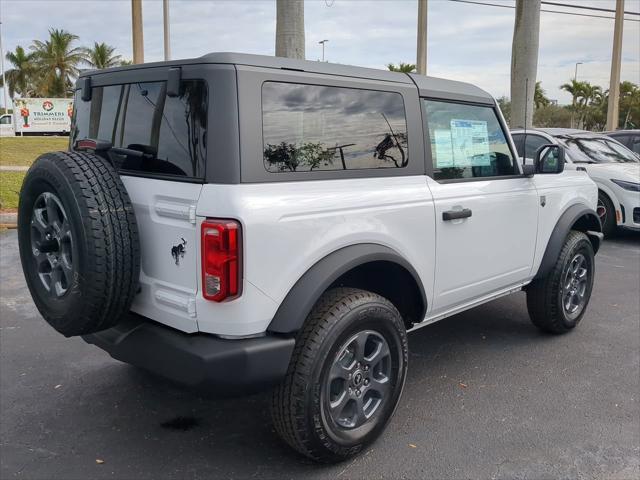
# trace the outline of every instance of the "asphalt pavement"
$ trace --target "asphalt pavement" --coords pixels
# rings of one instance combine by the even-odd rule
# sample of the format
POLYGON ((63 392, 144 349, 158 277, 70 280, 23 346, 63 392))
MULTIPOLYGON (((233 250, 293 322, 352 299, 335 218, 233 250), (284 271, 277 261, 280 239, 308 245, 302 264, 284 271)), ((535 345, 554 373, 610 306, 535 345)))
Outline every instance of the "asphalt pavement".
POLYGON ((0 231, 0 479, 77 479, 324 478, 331 479, 354 478, 454 478, 585 478, 640 479, 640 236, 629 234, 605 243, 597 257, 596 283, 587 314, 574 332, 561 336, 542 335, 529 323, 523 293, 514 294, 411 333, 409 374, 401 404, 382 438, 353 460, 334 466, 318 465, 294 453, 279 441, 270 425, 267 394, 231 399, 193 392, 110 358, 107 354, 77 338, 65 339, 42 321, 28 294, 19 264, 16 231, 0 231))

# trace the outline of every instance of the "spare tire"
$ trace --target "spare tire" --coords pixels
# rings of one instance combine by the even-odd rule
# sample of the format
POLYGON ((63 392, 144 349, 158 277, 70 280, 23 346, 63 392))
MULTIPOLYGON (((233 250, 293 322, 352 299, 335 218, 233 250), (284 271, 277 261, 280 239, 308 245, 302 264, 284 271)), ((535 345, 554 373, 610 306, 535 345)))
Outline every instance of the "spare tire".
POLYGON ((20 195, 18 214, 18 230, 20 255, 26 282, 37 308, 47 322, 65 336, 89 334, 114 326, 128 311, 138 288, 140 268, 139 240, 135 214, 127 191, 114 167, 102 157, 87 152, 54 152, 40 156, 26 174, 20 195))

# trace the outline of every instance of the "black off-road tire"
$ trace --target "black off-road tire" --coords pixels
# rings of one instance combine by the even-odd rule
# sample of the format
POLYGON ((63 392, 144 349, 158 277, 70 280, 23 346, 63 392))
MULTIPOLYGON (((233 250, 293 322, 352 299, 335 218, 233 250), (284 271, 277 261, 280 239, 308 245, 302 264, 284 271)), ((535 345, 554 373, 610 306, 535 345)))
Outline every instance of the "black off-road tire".
MULTIPOLYGON (((321 297, 308 317, 296 340, 296 344, 286 377, 273 393, 271 407, 273 422, 276 430, 283 440, 300 453, 314 460, 329 463, 342 461, 356 454, 380 435, 397 407, 405 381, 408 358, 408 348, 405 327, 400 314, 388 300, 371 292, 350 288, 337 288, 328 291, 321 297), (338 360, 346 342, 358 335, 369 335, 379 334, 387 343, 391 368, 389 394, 364 424, 350 429, 342 428, 334 422, 328 410, 327 396, 328 375, 338 360)), ((373 385, 374 377, 367 377, 362 385, 373 385)), ((369 376, 376 369, 365 364, 369 376)), ((367 391, 363 390, 363 400, 367 391)))
POLYGON ((20 255, 26 282, 36 306, 46 321, 58 331, 66 336, 89 334, 114 326, 128 311, 138 288, 140 269, 139 237, 135 215, 129 196, 117 172, 109 162, 94 154, 82 152, 55 152, 41 155, 29 169, 22 186, 18 215, 18 230, 20 255))
POLYGON ((616 213, 612 200, 603 192, 598 190, 598 208, 602 207, 606 210, 604 216, 599 215, 602 225, 602 233, 608 238, 615 235, 617 227, 616 213))
POLYGON ((595 260, 593 247, 585 233, 577 231, 571 231, 567 237, 556 263, 551 271, 543 278, 534 281, 527 289, 527 305, 530 318, 533 324, 541 330, 549 333, 558 334, 569 332, 577 326, 585 313, 592 292, 595 270, 595 260), (583 257, 587 271, 587 278, 585 283, 584 298, 579 309, 572 313, 566 309, 564 303, 567 293, 566 285, 572 260, 583 257))

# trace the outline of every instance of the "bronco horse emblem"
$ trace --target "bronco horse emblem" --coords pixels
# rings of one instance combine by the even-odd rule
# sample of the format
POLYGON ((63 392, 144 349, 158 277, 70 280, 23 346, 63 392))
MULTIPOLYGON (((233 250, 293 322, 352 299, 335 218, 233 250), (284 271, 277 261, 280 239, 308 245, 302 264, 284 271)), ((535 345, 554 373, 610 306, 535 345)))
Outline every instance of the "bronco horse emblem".
POLYGON ((176 265, 180 265, 180 259, 184 258, 186 252, 186 248, 187 242, 184 238, 181 237, 181 241, 176 244, 177 245, 172 246, 171 253, 176 265))

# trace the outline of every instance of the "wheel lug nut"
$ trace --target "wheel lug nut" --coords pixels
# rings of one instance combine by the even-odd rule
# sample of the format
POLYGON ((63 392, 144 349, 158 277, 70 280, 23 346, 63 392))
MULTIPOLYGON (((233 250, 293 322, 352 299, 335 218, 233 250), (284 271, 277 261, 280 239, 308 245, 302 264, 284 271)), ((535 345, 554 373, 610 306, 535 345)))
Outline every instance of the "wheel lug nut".
POLYGON ((361 395, 361 391, 359 390, 360 389, 356 390, 356 395, 359 396, 361 395))
POLYGON ((368 379, 365 379, 364 384, 366 386, 368 386, 370 382, 368 379))
POLYGON ((368 371, 369 369, 369 365, 365 365, 364 368, 365 371, 368 371))

